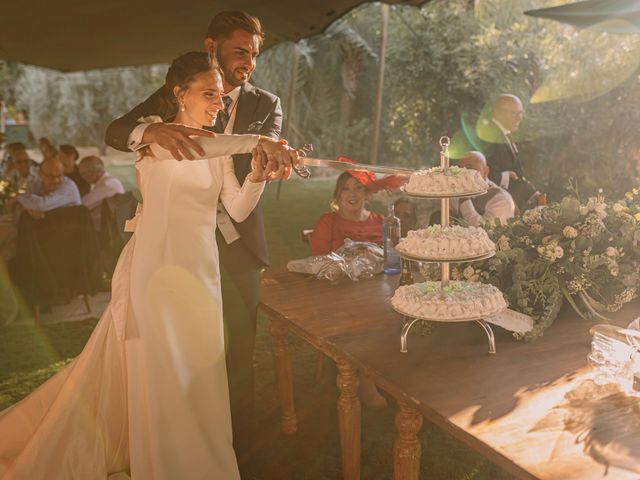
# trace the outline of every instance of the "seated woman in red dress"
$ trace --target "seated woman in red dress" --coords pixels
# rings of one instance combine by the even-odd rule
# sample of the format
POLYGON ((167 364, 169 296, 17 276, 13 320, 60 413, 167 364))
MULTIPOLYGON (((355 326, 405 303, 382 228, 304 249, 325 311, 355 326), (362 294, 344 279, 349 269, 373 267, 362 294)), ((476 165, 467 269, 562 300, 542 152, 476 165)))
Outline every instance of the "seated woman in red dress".
POLYGON ((310 237, 311 255, 321 255, 330 253, 342 246, 346 238, 356 241, 366 241, 383 245, 383 215, 367 210, 365 205, 370 194, 383 188, 388 188, 389 177, 377 181, 373 173, 351 170, 344 172, 338 177, 331 204, 332 211, 321 215, 310 237))
MULTIPOLYGON (((373 173, 353 170, 349 170, 344 172, 338 177, 331 204, 332 212, 322 214, 315 226, 310 238, 310 243, 312 255, 320 255, 327 254, 343 245, 346 238, 356 241, 365 241, 383 245, 383 215, 366 209, 365 205, 369 195, 382 189, 394 189, 399 187, 400 178, 391 176, 377 181, 373 173)), ((387 405, 386 399, 380 394, 372 381, 360 377, 360 397, 365 404, 371 407, 383 407, 387 405)))

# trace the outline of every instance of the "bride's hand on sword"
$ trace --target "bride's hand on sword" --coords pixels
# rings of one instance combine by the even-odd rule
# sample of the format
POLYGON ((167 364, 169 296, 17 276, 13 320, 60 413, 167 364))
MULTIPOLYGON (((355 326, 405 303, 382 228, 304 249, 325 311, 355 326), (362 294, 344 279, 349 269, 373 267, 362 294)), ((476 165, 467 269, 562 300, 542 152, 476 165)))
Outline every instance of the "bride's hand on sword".
POLYGON ((258 143, 258 147, 262 147, 267 157, 267 161, 273 162, 278 166, 272 170, 268 177, 271 180, 289 178, 292 167, 298 164, 299 160, 299 154, 298 150, 292 148, 287 144, 286 140, 275 140, 269 137, 261 137, 258 143))
POLYGON ((282 174, 285 168, 283 164, 278 165, 278 162, 273 157, 266 154, 263 147, 257 145, 252 151, 252 161, 251 163, 252 169, 248 178, 250 182, 257 183, 262 182, 267 180, 271 180, 282 174))

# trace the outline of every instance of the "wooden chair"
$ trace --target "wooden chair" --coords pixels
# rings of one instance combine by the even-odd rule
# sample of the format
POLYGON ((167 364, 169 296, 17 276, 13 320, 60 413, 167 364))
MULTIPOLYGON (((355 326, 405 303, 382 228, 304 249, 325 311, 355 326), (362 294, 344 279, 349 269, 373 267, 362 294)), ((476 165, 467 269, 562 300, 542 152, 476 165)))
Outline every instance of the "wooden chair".
POLYGON ((101 224, 99 234, 99 238, 101 253, 101 260, 105 275, 110 278, 113 273, 122 249, 129 239, 132 234, 124 231, 125 222, 134 216, 138 202, 133 193, 129 191, 122 194, 117 194, 104 200, 101 207, 101 224))
POLYGON ((308 246, 310 243, 310 238, 313 232, 313 229, 302 229, 300 233, 300 237, 302 242, 307 244, 308 246))

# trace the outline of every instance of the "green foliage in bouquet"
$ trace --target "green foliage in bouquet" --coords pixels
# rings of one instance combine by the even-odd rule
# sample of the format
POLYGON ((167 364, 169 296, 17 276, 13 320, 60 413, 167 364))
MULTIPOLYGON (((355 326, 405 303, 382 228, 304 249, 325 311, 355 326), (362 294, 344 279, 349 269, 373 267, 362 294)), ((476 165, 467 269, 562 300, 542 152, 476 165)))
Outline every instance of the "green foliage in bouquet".
POLYGON ((555 321, 564 297, 581 317, 606 319, 607 312, 614 312, 637 296, 640 261, 638 245, 640 241, 640 223, 633 213, 635 208, 624 201, 606 203, 602 197, 592 197, 583 205, 574 197, 565 197, 562 201, 539 209, 528 210, 519 218, 512 220, 506 225, 497 224, 486 229, 497 246, 496 256, 461 271, 461 276, 469 280, 480 279, 492 283, 503 291, 512 309, 534 317, 534 329, 519 337, 530 341, 541 335, 555 321))
POLYGON ((13 198, 24 191, 18 182, 0 179, 0 213, 3 213, 5 208, 5 204, 9 199, 13 198))

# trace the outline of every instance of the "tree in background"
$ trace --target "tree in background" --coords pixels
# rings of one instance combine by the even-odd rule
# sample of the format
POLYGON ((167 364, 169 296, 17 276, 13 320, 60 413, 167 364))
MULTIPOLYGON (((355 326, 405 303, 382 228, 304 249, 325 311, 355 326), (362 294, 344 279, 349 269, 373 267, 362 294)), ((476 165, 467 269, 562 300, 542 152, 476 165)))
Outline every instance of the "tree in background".
POLYGON ((46 136, 58 143, 70 143, 78 145, 94 145, 104 149, 104 132, 108 124, 116 117, 123 114, 149 95, 163 83, 166 66, 162 65, 90 71, 65 74, 45 69, 33 67, 24 67, 17 81, 16 89, 16 104, 29 112, 31 130, 35 137, 46 136))
POLYGON ((259 65, 254 76, 254 83, 280 96, 285 114, 283 132, 292 144, 313 143, 316 148, 316 154, 331 157, 344 153, 366 161, 367 145, 363 138, 369 136, 370 120, 367 116, 371 108, 361 97, 367 95, 370 87, 367 76, 374 63, 376 57, 368 43, 359 33, 344 21, 339 21, 330 27, 326 34, 293 44, 289 42, 269 49, 260 56, 259 65))
MULTIPOLYGON (((527 17, 522 11, 557 3, 545 0, 432 0, 420 9, 398 6, 391 7, 385 75, 379 163, 424 167, 437 164, 437 139, 444 134, 453 135, 461 129, 463 117, 473 126, 477 116, 487 111, 496 95, 508 92, 522 97, 528 111, 521 127, 519 143, 528 176, 554 199, 564 196, 569 179, 586 196, 602 188, 609 197, 621 196, 636 176, 640 145, 634 126, 640 123, 640 85, 637 68, 640 63, 640 35, 613 35, 574 29, 560 23, 527 17)), ((281 96, 284 113, 284 133, 294 146, 313 142, 318 156, 333 158, 342 154, 366 163, 369 155, 381 24, 380 6, 365 4, 333 24, 325 33, 294 44, 285 42, 262 53, 252 82, 281 96)), ((101 145, 105 126, 160 86, 166 67, 158 66, 62 74, 32 67, 13 68, 14 87, 9 89, 19 107, 28 110, 35 136, 48 136, 60 142, 101 145)), ((0 69, 0 77, 8 71, 0 69)))

